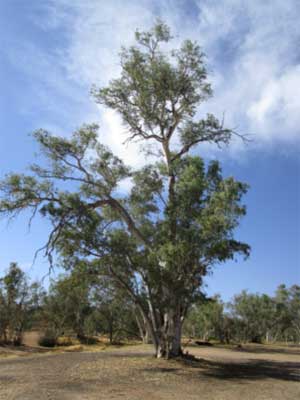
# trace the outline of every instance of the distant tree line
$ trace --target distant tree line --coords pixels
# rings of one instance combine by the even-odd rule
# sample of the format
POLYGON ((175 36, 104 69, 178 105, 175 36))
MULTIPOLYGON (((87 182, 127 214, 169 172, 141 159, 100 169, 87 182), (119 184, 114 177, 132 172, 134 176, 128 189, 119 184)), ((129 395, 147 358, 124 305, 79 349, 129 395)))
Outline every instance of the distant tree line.
MULTIPOLYGON (((0 280, 0 342, 4 343, 21 344, 24 331, 35 329, 42 331, 41 345, 54 346, 61 337, 75 337, 82 342, 91 343, 97 337, 105 335, 110 343, 119 342, 125 339, 136 339, 149 342, 146 326, 134 304, 121 287, 116 287, 105 276, 101 278, 99 274, 90 272, 82 265, 70 273, 62 275, 51 282, 47 291, 38 282, 32 283, 16 263, 11 263, 9 269, 0 280)), ((289 288, 284 285, 280 285, 273 296, 262 294, 253 294, 243 291, 234 297, 230 303, 224 303, 218 295, 211 298, 200 297, 192 307, 184 323, 184 335, 193 339, 216 340, 222 343, 243 342, 269 343, 282 341, 300 343, 300 286, 294 285, 289 288)))
POLYGON ((36 283, 30 284, 28 279, 23 271, 18 266, 16 263, 11 263, 8 272, 0 280, 0 341, 7 343, 21 344, 23 332, 27 329, 30 329, 41 307, 42 292, 40 285, 36 283))
POLYGON ((58 342, 58 338, 63 336, 70 337, 74 336, 83 342, 91 342, 95 336, 106 335, 111 343, 128 338, 139 339, 141 335, 133 303, 123 294, 122 289, 118 290, 106 279, 95 279, 95 276, 84 273, 79 269, 71 273, 59 276, 56 280, 52 280, 47 291, 38 283, 29 284, 29 279, 16 263, 11 263, 7 272, 0 280, 0 342, 4 343, 21 344, 23 335, 26 330, 38 329, 43 333, 41 344, 48 346, 53 346, 58 342))
POLYGON ((268 343, 277 342, 291 342, 300 343, 300 286, 294 285, 289 288, 282 284, 277 289, 274 296, 270 296, 266 294, 252 294, 244 290, 239 294, 235 296, 231 302, 227 303, 223 303, 219 295, 193 306, 185 323, 185 334, 191 337, 195 337, 200 338, 206 341, 212 339, 217 340, 223 343, 238 342, 268 343))

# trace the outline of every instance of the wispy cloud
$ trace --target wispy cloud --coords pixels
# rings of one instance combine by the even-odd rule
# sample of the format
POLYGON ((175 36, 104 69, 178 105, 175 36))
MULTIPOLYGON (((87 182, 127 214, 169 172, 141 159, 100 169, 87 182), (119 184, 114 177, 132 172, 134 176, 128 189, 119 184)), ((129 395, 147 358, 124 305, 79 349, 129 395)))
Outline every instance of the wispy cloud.
MULTIPOLYGON (((148 29, 158 15, 172 27, 175 44, 187 37, 197 40, 203 47, 208 56, 215 96, 202 110, 215 112, 220 118, 225 111, 227 125, 237 126, 241 133, 253 133, 256 146, 298 143, 300 136, 300 97, 296 94, 300 83, 300 57, 299 50, 300 28, 300 3, 296 0, 248 1, 240 0, 158 1, 116 0, 112 1, 86 0, 69 1, 65 0, 51 0, 43 5, 37 17, 32 19, 37 27, 56 37, 63 32, 63 42, 58 44, 52 55, 40 47, 38 61, 33 56, 35 49, 25 53, 30 57, 28 73, 36 76, 37 68, 39 72, 37 79, 44 83, 40 90, 42 101, 55 109, 61 110, 61 105, 54 99, 58 92, 70 106, 64 110, 64 115, 58 115, 57 125, 72 121, 75 126, 85 121, 98 120, 102 128, 101 138, 127 161, 137 166, 144 160, 139 154, 137 146, 122 147, 125 136, 124 130, 117 116, 110 111, 97 108, 88 98, 88 90, 92 84, 103 85, 119 74, 118 53, 121 46, 132 44, 134 28, 148 29), (49 87, 57 92, 49 94, 49 87)), ((231 154, 240 149, 240 145, 234 144, 231 149, 231 154)))
POLYGON ((199 22, 208 51, 211 49, 217 62, 216 69, 217 76, 220 76, 216 86, 216 99, 214 103, 217 108, 226 105, 230 120, 242 125, 243 129, 253 132, 260 143, 273 141, 288 142, 299 138, 300 132, 299 128, 300 116, 297 110, 300 106, 300 101, 297 95, 297 88, 300 84, 299 53, 300 28, 298 22, 300 11, 300 3, 294 0, 280 1, 254 1, 248 2, 233 0, 226 0, 222 2, 206 1, 199 2, 199 22), (226 72, 222 74, 224 63, 226 72), (216 25, 221 29, 213 29, 216 25))

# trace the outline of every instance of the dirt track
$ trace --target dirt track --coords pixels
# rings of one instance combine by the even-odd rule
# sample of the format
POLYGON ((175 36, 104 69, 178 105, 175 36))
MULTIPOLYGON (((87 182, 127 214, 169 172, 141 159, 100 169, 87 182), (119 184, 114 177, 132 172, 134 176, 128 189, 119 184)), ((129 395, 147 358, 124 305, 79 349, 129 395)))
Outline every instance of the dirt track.
POLYGON ((153 400, 165 399, 188 400, 200 399, 205 400, 262 400, 294 400, 300 398, 300 351, 291 349, 272 349, 261 346, 238 350, 233 350, 218 348, 190 348, 189 351, 199 357, 200 361, 187 364, 175 361, 156 360, 150 356, 151 348, 143 346, 137 346, 130 348, 97 352, 78 352, 47 355, 42 354, 20 358, 0 360, 0 400, 92 400, 96 399, 153 400))

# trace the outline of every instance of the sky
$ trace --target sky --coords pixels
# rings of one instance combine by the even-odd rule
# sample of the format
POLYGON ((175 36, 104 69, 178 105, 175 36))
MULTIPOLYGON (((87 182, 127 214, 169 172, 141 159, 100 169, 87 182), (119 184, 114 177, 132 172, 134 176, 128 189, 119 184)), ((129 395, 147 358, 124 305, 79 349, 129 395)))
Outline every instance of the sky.
MULTIPOLYGON (((220 150, 210 146, 199 146, 195 152, 207 159, 220 158, 225 176, 233 175, 251 186, 244 200, 248 211, 237 232, 237 238, 250 244, 252 249, 250 259, 218 265, 206 280, 208 294, 219 293, 226 301, 243 289, 272 294, 279 284, 291 285, 300 282, 300 52, 300 2, 296 0, 245 0, 98 0, 32 0, 0 0, 0 178, 9 172, 26 172, 26 166, 34 161, 34 154, 39 151, 30 134, 38 128, 44 128, 55 134, 68 136, 83 123, 96 122, 100 124, 99 140, 110 146, 113 151, 134 167, 140 167, 145 160, 136 145, 122 146, 126 134, 117 115, 110 110, 99 108, 90 96, 91 85, 103 86, 120 73, 118 57, 121 46, 132 45, 135 29, 148 30, 159 16, 171 27, 174 48, 187 38, 197 41, 206 53, 210 80, 214 91, 214 97, 198 109, 197 117, 211 112, 221 119, 224 114, 226 125, 251 136, 252 141, 246 145, 236 139, 228 148, 220 150)), ((40 279, 48 272, 48 262, 40 256, 32 267, 35 251, 45 243, 49 229, 47 222, 38 217, 28 232, 28 215, 24 214, 10 222, 0 220, 0 275, 5 271, 11 261, 15 261, 35 279, 40 279)))

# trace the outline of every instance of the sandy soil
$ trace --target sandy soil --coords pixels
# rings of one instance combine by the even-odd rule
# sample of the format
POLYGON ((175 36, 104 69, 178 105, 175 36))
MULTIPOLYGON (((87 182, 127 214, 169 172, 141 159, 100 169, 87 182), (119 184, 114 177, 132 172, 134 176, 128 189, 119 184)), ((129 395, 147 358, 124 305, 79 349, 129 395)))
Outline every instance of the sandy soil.
POLYGON ((151 357, 151 347, 140 345, 95 352, 76 352, 45 354, 34 354, 26 357, 6 358, 0 360, 0 400, 103 400, 113 399, 136 400, 195 400, 289 400, 300 399, 300 349, 268 346, 245 346, 241 349, 218 347, 188 347, 189 353, 197 356, 198 360, 191 362, 157 360, 151 357))

